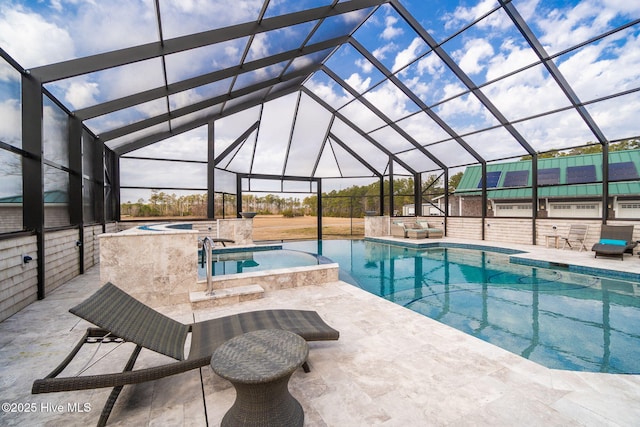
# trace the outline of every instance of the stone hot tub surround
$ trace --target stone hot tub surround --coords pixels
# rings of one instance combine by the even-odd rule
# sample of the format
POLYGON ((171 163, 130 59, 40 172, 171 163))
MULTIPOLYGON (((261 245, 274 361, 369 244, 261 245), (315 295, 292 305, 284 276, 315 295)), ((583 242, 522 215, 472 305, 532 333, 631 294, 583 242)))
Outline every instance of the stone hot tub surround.
MULTIPOLYGON (((193 306, 195 294, 200 306, 209 306, 222 303, 201 295, 206 288, 206 281, 198 280, 198 263, 199 237, 203 237, 202 232, 195 229, 188 223, 172 223, 136 227, 117 233, 100 234, 100 279, 102 283, 111 282, 144 303, 154 308, 191 302, 193 306)), ((339 268, 338 264, 323 264, 306 267, 298 267, 213 277, 214 295, 216 290, 226 290, 222 294, 233 293, 232 288, 246 288, 259 284, 263 292, 308 285, 337 281, 339 268)), ((251 250, 254 245, 251 237, 252 227, 252 219, 219 220, 218 237, 229 238, 236 241, 235 245, 242 244, 237 250, 251 250)), ((255 296, 242 294, 244 299, 250 299, 255 296)))
POLYGON ((197 281, 198 231, 189 229, 179 229, 166 227, 161 230, 136 228, 117 233, 100 234, 100 280, 104 283, 109 281, 153 308, 170 305, 189 302, 189 289, 197 281))

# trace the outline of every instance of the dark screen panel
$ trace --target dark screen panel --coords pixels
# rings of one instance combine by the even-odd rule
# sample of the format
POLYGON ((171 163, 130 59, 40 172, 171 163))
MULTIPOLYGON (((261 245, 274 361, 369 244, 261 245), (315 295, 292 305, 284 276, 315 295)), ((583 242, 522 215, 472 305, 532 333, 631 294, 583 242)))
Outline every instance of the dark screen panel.
MULTIPOLYGON (((501 171, 496 171, 492 172, 487 172, 486 177, 487 175, 487 188, 493 188, 497 187, 498 183, 501 173, 501 171)), ((481 178, 478 184, 477 188, 482 188, 482 178, 481 178)))
POLYGON ((548 168, 544 169, 538 169, 538 185, 556 185, 560 183, 560 168, 548 168))
POLYGON ((639 178, 637 170, 635 164, 631 161, 627 162, 609 163, 609 180, 624 180, 635 179, 639 178))
POLYGON ((522 187, 528 185, 529 175, 529 170, 523 170, 521 171, 510 171, 506 172, 505 178, 504 180, 503 187, 522 187))
POLYGON ((567 167, 566 176, 567 180, 567 184, 587 183, 596 182, 596 169, 595 165, 585 165, 581 166, 571 166, 567 167))

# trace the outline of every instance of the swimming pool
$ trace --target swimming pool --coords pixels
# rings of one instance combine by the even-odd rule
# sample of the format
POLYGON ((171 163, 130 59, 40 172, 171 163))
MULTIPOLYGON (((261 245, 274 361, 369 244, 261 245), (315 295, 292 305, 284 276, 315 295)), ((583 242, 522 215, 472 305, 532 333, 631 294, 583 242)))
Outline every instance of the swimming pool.
MULTIPOLYGON (((214 250, 212 258, 212 271, 214 276, 218 276, 251 272, 272 270, 286 268, 310 266, 319 264, 318 258, 312 254, 295 250, 260 248, 256 248, 252 250, 214 250)), ((205 267, 202 261, 202 255, 199 250, 198 259, 198 280, 206 278, 205 267)))
POLYGON ((616 279, 584 275, 560 269, 546 269, 509 263, 509 254, 460 248, 438 247, 427 249, 416 249, 360 240, 348 241, 296 242, 283 244, 283 248, 315 251, 341 264, 341 279, 361 287, 367 291, 548 367, 567 370, 640 374, 640 284, 616 279))

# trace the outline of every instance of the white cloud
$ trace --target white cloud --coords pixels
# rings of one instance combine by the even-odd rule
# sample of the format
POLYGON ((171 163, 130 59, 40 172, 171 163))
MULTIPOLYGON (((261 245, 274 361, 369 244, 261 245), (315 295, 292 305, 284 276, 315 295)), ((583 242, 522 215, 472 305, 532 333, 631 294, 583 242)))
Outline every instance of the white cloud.
POLYGON ((373 69, 373 64, 366 59, 362 58, 360 58, 355 61, 355 65, 359 67, 362 71, 363 72, 367 74, 371 72, 373 69))
MULTIPOLYGON (((444 15, 442 19, 444 22, 445 28, 449 30, 454 29, 477 19, 494 8, 496 4, 495 0, 482 0, 475 5, 470 7, 458 6, 453 13, 448 13, 444 15)), ((492 17, 489 21, 485 20, 479 25, 496 25, 500 20, 500 18, 492 17)))
POLYGON ((409 45, 404 49, 397 53, 392 70, 393 71, 397 70, 404 66, 414 59, 418 56, 418 52, 425 46, 425 42, 419 37, 415 37, 409 45))
POLYGON ((493 57, 490 58, 486 74, 486 79, 491 80, 505 75, 514 70, 520 69, 537 61, 538 59, 532 49, 514 43, 512 39, 505 39, 500 47, 499 51, 494 53, 493 57))
POLYGON ((0 8, 0 45, 21 65, 26 68, 31 68, 47 64, 63 61, 74 57, 74 40, 66 29, 62 28, 47 20, 42 16, 27 11, 20 7, 10 8, 9 4, 0 8))
POLYGON ((366 79, 362 79, 362 77, 357 73, 353 73, 344 81, 348 84, 358 92, 360 93, 366 90, 371 84, 371 77, 367 77, 366 79))
POLYGON ((0 103, 0 140, 4 141, 12 145, 20 146, 21 136, 21 126, 22 122, 21 111, 19 100, 15 99, 9 99, 0 103))
POLYGON ((381 38, 385 40, 390 40, 400 35, 404 32, 402 28, 394 27, 394 25, 398 22, 397 18, 388 15, 385 19, 385 28, 380 35, 381 38))
POLYGON ((255 36, 251 44, 250 51, 248 59, 256 59, 263 58, 269 55, 270 49, 269 38, 267 34, 263 33, 255 36))
POLYGON ((370 101, 377 108, 393 120, 395 120, 407 116, 410 112, 405 104, 408 100, 404 94, 390 81, 387 81, 365 95, 366 99, 370 101))
POLYGON ((612 0, 583 0, 572 8, 556 9, 539 9, 535 17, 537 25, 541 28, 542 32, 540 39, 551 53, 573 46, 614 27, 612 21, 616 18, 622 16, 630 18, 637 18, 640 13, 640 2, 634 1, 612 0))
POLYGON ((458 60, 458 64, 466 74, 479 74, 485 67, 482 61, 493 56, 494 52, 493 46, 486 39, 471 39, 466 42, 462 51, 455 52, 453 56, 458 60))
POLYGON ((623 40, 608 38, 597 44, 588 46, 578 51, 560 63, 558 67, 584 102, 616 92, 637 88, 640 84, 640 48, 633 48, 640 45, 640 35, 631 35, 623 40))
POLYGON ((433 54, 429 54, 422 59, 418 63, 418 71, 420 75, 426 72, 431 75, 437 75, 441 73, 444 69, 444 65, 441 59, 437 55, 433 54))
POLYGON ((389 43, 381 46, 377 48, 372 51, 373 56, 379 60, 381 60, 385 59, 388 52, 392 51, 396 48, 395 44, 391 43, 389 43))
POLYGON ((425 95, 431 92, 431 88, 430 81, 425 79, 421 79, 418 75, 414 77, 409 79, 403 79, 403 83, 415 94, 422 98, 425 95))
MULTIPOLYGON (((347 13, 340 15, 341 18, 345 23, 350 24, 357 24, 361 22, 365 17, 368 12, 365 8, 361 10, 357 10, 347 13)), ((259 0, 261 5, 262 4, 262 0, 259 0)))
POLYGON ((20 73, 14 68, 4 61, 0 61, 0 81, 8 82, 13 81, 19 81, 21 77, 20 73))
POLYGON ((257 19, 263 0, 236 0, 232 3, 221 1, 195 0, 182 0, 178 1, 168 0, 160 0, 160 7, 162 18, 163 29, 165 36, 170 38, 191 33, 205 31, 210 29, 224 27, 257 19))
POLYGON ((347 102, 351 100, 352 96, 345 91, 341 89, 339 94, 334 90, 336 85, 332 83, 328 84, 318 82, 313 79, 304 84, 309 90, 322 99, 334 108, 339 108, 347 102))
POLYGON ((96 97, 99 93, 99 88, 97 83, 76 81, 71 83, 67 89, 65 96, 65 100, 69 102, 74 109, 78 109, 87 106, 97 104, 96 97))

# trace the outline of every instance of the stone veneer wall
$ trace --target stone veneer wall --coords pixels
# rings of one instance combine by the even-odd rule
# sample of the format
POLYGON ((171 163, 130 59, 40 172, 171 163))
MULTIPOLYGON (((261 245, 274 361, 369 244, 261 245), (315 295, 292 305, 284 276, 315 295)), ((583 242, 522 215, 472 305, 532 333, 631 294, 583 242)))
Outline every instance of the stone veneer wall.
POLYGON ((499 218, 493 217, 485 219, 485 240, 489 241, 511 243, 528 245, 532 245, 532 220, 523 218, 499 218))
MULTIPOLYGON (((510 243, 528 245, 532 245, 532 220, 523 218, 501 218, 492 217, 484 219, 485 235, 485 242, 495 242, 510 243)), ((585 244, 588 251, 600 239, 601 221, 590 219, 573 219, 544 218, 536 220, 536 232, 535 245, 546 246, 546 235, 554 235, 563 236, 567 235, 571 224, 585 224, 589 226, 585 244)), ((482 230, 483 222, 481 218, 458 217, 447 217, 447 237, 474 240, 482 240, 482 230)), ((389 216, 365 218, 365 237, 388 236, 388 231, 385 235, 382 227, 371 224, 367 229, 367 222, 371 221, 375 222, 382 218, 389 220, 389 216)), ((608 220, 607 225, 635 225, 633 239, 640 242, 640 226, 631 221, 615 220, 608 220)))
POLYGON ((189 290, 197 280, 198 234, 197 230, 176 230, 154 231, 132 229, 119 233, 107 233, 99 236, 100 246, 100 279, 104 284, 109 281, 153 308, 181 303, 189 303, 189 290))
MULTIPOLYGON (((278 269, 267 271, 259 271, 226 275, 224 276, 213 276, 212 279, 213 290, 230 288, 255 284, 260 285, 266 292, 277 290, 334 282, 339 280, 339 265, 335 263, 328 264, 278 269)), ((207 287, 207 280, 201 280, 193 284, 192 291, 205 291, 207 287)))
POLYGON ((253 240, 252 236, 253 230, 253 219, 244 219, 240 218, 238 219, 217 219, 217 225, 218 229, 217 233, 219 238, 225 238, 234 240, 236 245, 248 245, 253 244, 253 240))
POLYGON ((37 240, 35 234, 30 236, 18 237, 4 240, 0 240, 0 321, 6 319, 31 303, 37 300, 37 240), (33 260, 25 264, 23 260, 23 254, 31 256, 33 260))
POLYGON ((482 218, 450 217, 446 218, 447 226, 446 228, 447 232, 447 237, 477 240, 482 240, 482 218))
MULTIPOLYGON (((199 221, 191 221, 192 229, 197 231, 200 238, 208 237, 219 238, 224 238, 234 240, 235 244, 227 244, 227 246, 240 245, 249 245, 253 244, 253 219, 232 218, 228 219, 222 219, 199 221)), ((156 225, 167 224, 167 221, 150 221, 148 222, 122 222, 118 224, 118 230, 121 231, 131 230, 143 226, 152 226, 156 225)))
POLYGON ((375 237, 388 236, 390 232, 390 216, 364 216, 364 232, 366 237, 375 237))

